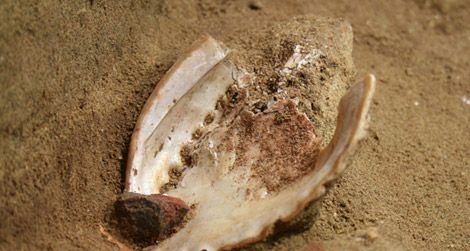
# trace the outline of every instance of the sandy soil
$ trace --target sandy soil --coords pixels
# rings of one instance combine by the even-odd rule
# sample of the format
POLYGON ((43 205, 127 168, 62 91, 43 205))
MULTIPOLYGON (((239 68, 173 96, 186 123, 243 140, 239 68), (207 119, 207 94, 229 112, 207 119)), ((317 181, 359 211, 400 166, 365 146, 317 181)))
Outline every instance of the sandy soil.
POLYGON ((182 51, 203 32, 208 32, 234 49, 250 45, 250 34, 275 22, 287 21, 298 15, 312 15, 344 18, 352 24, 354 32, 354 59, 359 76, 367 72, 375 72, 379 81, 372 112, 371 130, 368 137, 363 141, 345 173, 319 202, 314 204, 298 219, 299 227, 294 231, 283 232, 247 250, 299 250, 322 247, 331 250, 470 250, 470 105, 464 102, 470 95, 470 2, 462 0, 331 1, 303 0, 228 1, 224 0, 163 1, 22 1, 4 0, 0 5, 0 250, 114 250, 113 246, 99 233, 99 225, 107 227, 113 203, 122 190, 128 143, 138 114, 153 87, 182 51))

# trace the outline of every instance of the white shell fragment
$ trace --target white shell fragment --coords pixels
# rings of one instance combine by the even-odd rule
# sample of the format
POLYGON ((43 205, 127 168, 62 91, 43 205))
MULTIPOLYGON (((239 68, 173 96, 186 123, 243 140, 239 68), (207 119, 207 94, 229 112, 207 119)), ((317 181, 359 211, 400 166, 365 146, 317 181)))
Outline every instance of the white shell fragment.
MULTIPOLYGON (((290 99, 280 100, 271 105, 265 112, 256 114, 244 109, 222 116, 222 112, 215 109, 217 102, 232 85, 244 86, 249 84, 243 82, 243 72, 224 59, 228 52, 220 43, 206 36, 193 46, 192 50, 176 63, 160 82, 145 106, 136 126, 132 139, 126 181, 126 190, 130 192, 149 194, 159 193, 164 185, 169 182, 171 169, 177 169, 182 175, 176 188, 168 190, 166 194, 181 199, 194 207, 189 220, 173 236, 148 249, 153 250, 217 250, 235 248, 260 240, 272 232, 274 224, 279 221, 288 221, 301 212, 306 205, 320 196, 325 190, 324 185, 335 178, 345 168, 345 160, 365 133, 368 112, 375 87, 374 75, 367 75, 364 80, 352 86, 339 104, 336 129, 333 138, 326 148, 320 150, 320 143, 308 118, 296 108, 295 101, 290 99), (187 144, 191 144, 195 157, 190 167, 186 166, 180 153, 187 144), (194 140, 193 132, 204 127, 203 135, 194 140), (204 123, 209 113, 211 117, 211 123, 204 123)), ((296 51, 285 65, 286 73, 317 58, 321 51, 303 56, 296 51)))
POLYGON ((191 46, 190 50, 175 63, 158 84, 146 103, 136 124, 129 149, 129 154, 127 168, 126 191, 144 194, 152 194, 159 193, 160 186, 168 181, 168 170, 169 166, 181 164, 178 158, 181 145, 191 139, 192 132, 201 125, 204 118, 213 108, 218 97, 224 93, 228 86, 232 83, 230 74, 229 79, 209 79, 213 76, 218 78, 220 73, 231 74, 230 66, 220 62, 224 59, 228 52, 223 45, 217 42, 209 36, 205 35, 191 46), (171 116, 167 116, 168 112, 179 102, 179 113, 175 110, 171 116), (215 68, 213 74, 205 77, 210 81, 200 81, 208 72, 215 68), (184 103, 192 103, 192 107, 184 107, 184 103), (210 92, 209 96, 204 92, 210 92), (183 121, 174 121, 179 119, 183 121))
POLYGON ((315 49, 311 52, 307 54, 303 54, 302 51, 302 46, 298 45, 296 45, 294 49, 294 53, 293 54, 288 60, 284 66, 282 70, 283 75, 284 74, 288 74, 292 73, 293 69, 298 69, 309 63, 312 63, 318 59, 322 54, 321 50, 317 49, 315 49))

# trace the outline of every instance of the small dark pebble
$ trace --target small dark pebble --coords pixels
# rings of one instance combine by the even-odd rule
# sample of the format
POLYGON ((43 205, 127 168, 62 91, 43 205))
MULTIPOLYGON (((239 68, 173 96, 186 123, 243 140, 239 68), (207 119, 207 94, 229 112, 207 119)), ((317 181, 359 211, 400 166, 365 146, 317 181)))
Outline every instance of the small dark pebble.
POLYGON ((262 101, 259 101, 254 104, 255 110, 262 112, 264 112, 267 108, 267 103, 262 101))
POLYGON ((249 4, 249 8, 252 10, 260 10, 264 7, 257 1, 251 1, 249 4))
POLYGON ((124 238, 128 238, 140 246, 144 246, 151 245, 158 241, 170 236, 183 221, 190 208, 180 199, 159 194, 146 195, 134 193, 125 192, 118 200, 115 204, 115 214, 119 229, 124 238))

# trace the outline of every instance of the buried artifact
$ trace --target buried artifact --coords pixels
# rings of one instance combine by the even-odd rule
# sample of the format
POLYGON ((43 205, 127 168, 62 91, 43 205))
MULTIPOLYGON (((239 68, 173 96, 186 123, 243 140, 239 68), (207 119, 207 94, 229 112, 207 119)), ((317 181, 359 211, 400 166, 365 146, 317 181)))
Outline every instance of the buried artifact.
MULTIPOLYGON (((315 124, 300 108, 300 100, 277 88, 270 94, 260 90, 258 94, 275 97, 260 99, 253 86, 258 77, 227 60, 228 48, 206 34, 193 45, 189 51, 179 59, 158 84, 145 105, 136 125, 130 145, 125 190, 125 194, 117 203, 122 229, 134 239, 147 239, 148 250, 216 250, 240 247, 262 239, 272 232, 275 223, 279 221, 287 222, 300 213, 307 204, 323 194, 326 184, 335 178, 345 168, 345 161, 357 143, 365 134, 368 120, 367 116, 375 86, 374 75, 367 75, 364 80, 351 86, 339 103, 335 129, 328 144, 323 146, 315 124)), ((304 68, 314 67, 324 54, 321 49, 313 49, 305 45, 293 45, 291 55, 277 71, 276 81, 288 83, 289 76, 298 74, 304 68)))

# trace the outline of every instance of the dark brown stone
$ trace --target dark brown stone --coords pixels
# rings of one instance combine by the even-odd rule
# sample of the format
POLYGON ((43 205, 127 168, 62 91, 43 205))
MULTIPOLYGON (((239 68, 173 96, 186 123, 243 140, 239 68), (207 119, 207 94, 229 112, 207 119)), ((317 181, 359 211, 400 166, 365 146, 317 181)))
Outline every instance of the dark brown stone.
POLYGON ((183 221, 189 209, 185 202, 177 198, 172 197, 159 194, 147 195, 125 192, 115 204, 115 211, 120 231, 123 236, 131 239, 138 244, 147 245, 163 239, 174 233, 176 229, 183 221))

